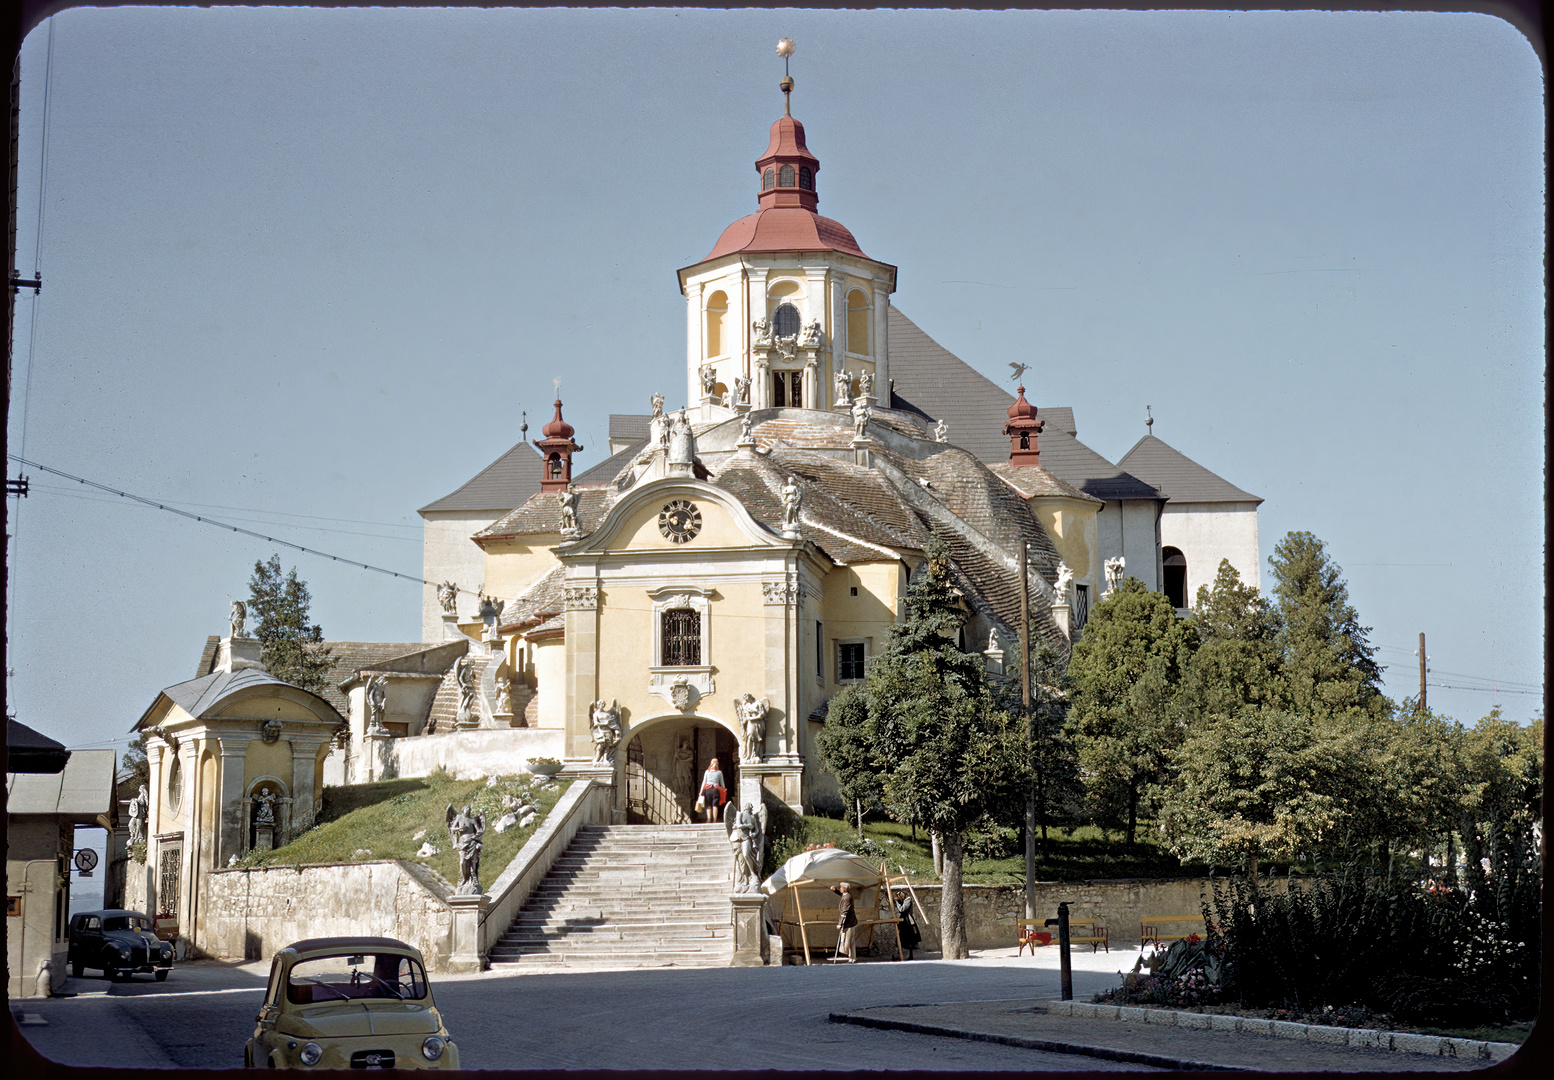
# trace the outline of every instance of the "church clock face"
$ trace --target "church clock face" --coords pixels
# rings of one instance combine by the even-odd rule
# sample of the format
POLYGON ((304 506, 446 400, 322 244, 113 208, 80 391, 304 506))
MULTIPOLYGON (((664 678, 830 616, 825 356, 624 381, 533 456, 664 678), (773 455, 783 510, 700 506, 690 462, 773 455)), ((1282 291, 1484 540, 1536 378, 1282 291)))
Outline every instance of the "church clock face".
POLYGON ((676 544, 688 542, 698 534, 702 525, 701 515, 698 508, 688 500, 673 500, 663 507, 658 520, 660 532, 668 539, 676 544))

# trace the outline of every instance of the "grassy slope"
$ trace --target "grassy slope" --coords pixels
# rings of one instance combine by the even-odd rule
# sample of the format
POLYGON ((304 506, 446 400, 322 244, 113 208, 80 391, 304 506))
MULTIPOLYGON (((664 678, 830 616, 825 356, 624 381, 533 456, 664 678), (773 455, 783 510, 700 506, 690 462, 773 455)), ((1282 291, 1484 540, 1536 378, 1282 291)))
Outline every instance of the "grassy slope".
POLYGON ((452 884, 458 880, 458 860, 446 824, 446 807, 472 803, 485 816, 486 826, 480 872, 481 881, 488 888, 538 827, 565 789, 565 785, 523 775, 476 780, 456 780, 444 772, 427 777, 325 789, 320 824, 284 847, 263 854, 251 852, 241 863, 246 866, 345 863, 382 859, 402 859, 421 863, 452 884), (515 827, 499 835, 493 826, 502 815, 502 796, 508 794, 539 804, 540 816, 527 828, 515 827), (416 853, 424 841, 440 849, 439 855, 419 859, 416 853))

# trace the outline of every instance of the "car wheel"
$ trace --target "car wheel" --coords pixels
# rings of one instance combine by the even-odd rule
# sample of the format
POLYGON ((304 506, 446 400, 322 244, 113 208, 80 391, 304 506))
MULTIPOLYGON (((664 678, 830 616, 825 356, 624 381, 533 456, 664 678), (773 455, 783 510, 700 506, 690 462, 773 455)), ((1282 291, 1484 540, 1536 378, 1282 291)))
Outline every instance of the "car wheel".
POLYGON ((169 969, 160 969, 155 972, 155 977, 156 981, 161 982, 166 981, 169 974, 169 969))
POLYGON ((78 962, 73 962, 70 966, 72 977, 78 979, 83 978, 84 965, 78 962))
POLYGON ((117 982, 124 982, 129 981, 130 973, 121 970, 109 968, 105 970, 105 975, 110 981, 117 982))

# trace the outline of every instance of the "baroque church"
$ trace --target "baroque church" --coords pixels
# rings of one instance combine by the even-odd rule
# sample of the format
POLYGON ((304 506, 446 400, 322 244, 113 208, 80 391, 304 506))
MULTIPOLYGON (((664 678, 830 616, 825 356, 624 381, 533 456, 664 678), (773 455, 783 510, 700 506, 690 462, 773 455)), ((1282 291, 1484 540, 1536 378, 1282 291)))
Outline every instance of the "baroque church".
POLYGON ((236 612, 229 635, 209 638, 191 680, 165 689, 134 727, 145 734, 152 779, 140 808, 144 866, 126 901, 197 926, 202 877, 258 846, 279 846, 311 826, 324 786, 449 771, 462 775, 513 773, 538 756, 562 760, 564 777, 592 777, 610 786, 614 822, 688 822, 698 778, 714 757, 741 803, 774 798, 801 812, 837 804, 836 787, 815 749, 831 696, 862 678, 896 622, 931 535, 947 542, 966 615, 961 644, 999 671, 1017 664, 1023 599, 1037 635, 1064 655, 1082 632, 1091 604, 1118 575, 1133 575, 1184 609, 1225 558, 1251 583, 1258 583, 1257 498, 1148 434, 1115 464, 1080 441, 1073 408, 1041 404, 1034 386, 1010 394, 938 344, 890 303, 898 268, 867 253, 845 225, 818 212, 820 165, 789 105, 793 82, 783 79, 784 107, 755 163, 756 211, 726 227, 702 260, 677 272, 688 332, 683 368, 664 368, 676 401, 655 393, 646 413, 611 416, 608 458, 586 469, 559 399, 538 440, 520 442, 453 492, 425 506, 422 642, 329 642, 334 662, 325 690, 311 694, 268 675, 236 612))

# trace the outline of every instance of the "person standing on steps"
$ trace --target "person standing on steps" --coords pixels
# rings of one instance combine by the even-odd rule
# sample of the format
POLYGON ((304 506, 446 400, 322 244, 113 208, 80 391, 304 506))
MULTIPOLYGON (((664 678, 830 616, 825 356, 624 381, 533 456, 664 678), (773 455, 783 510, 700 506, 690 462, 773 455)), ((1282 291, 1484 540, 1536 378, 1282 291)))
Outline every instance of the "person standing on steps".
POLYGON ((714 823, 718 821, 725 788, 724 778, 719 768, 719 760, 715 757, 710 760, 701 782, 697 808, 705 813, 705 823, 714 823))
POLYGON ((855 963, 854 946, 854 933, 857 921, 854 909, 854 900, 851 890, 851 883, 845 881, 829 889, 839 895, 838 937, 835 955, 832 962, 855 963))

